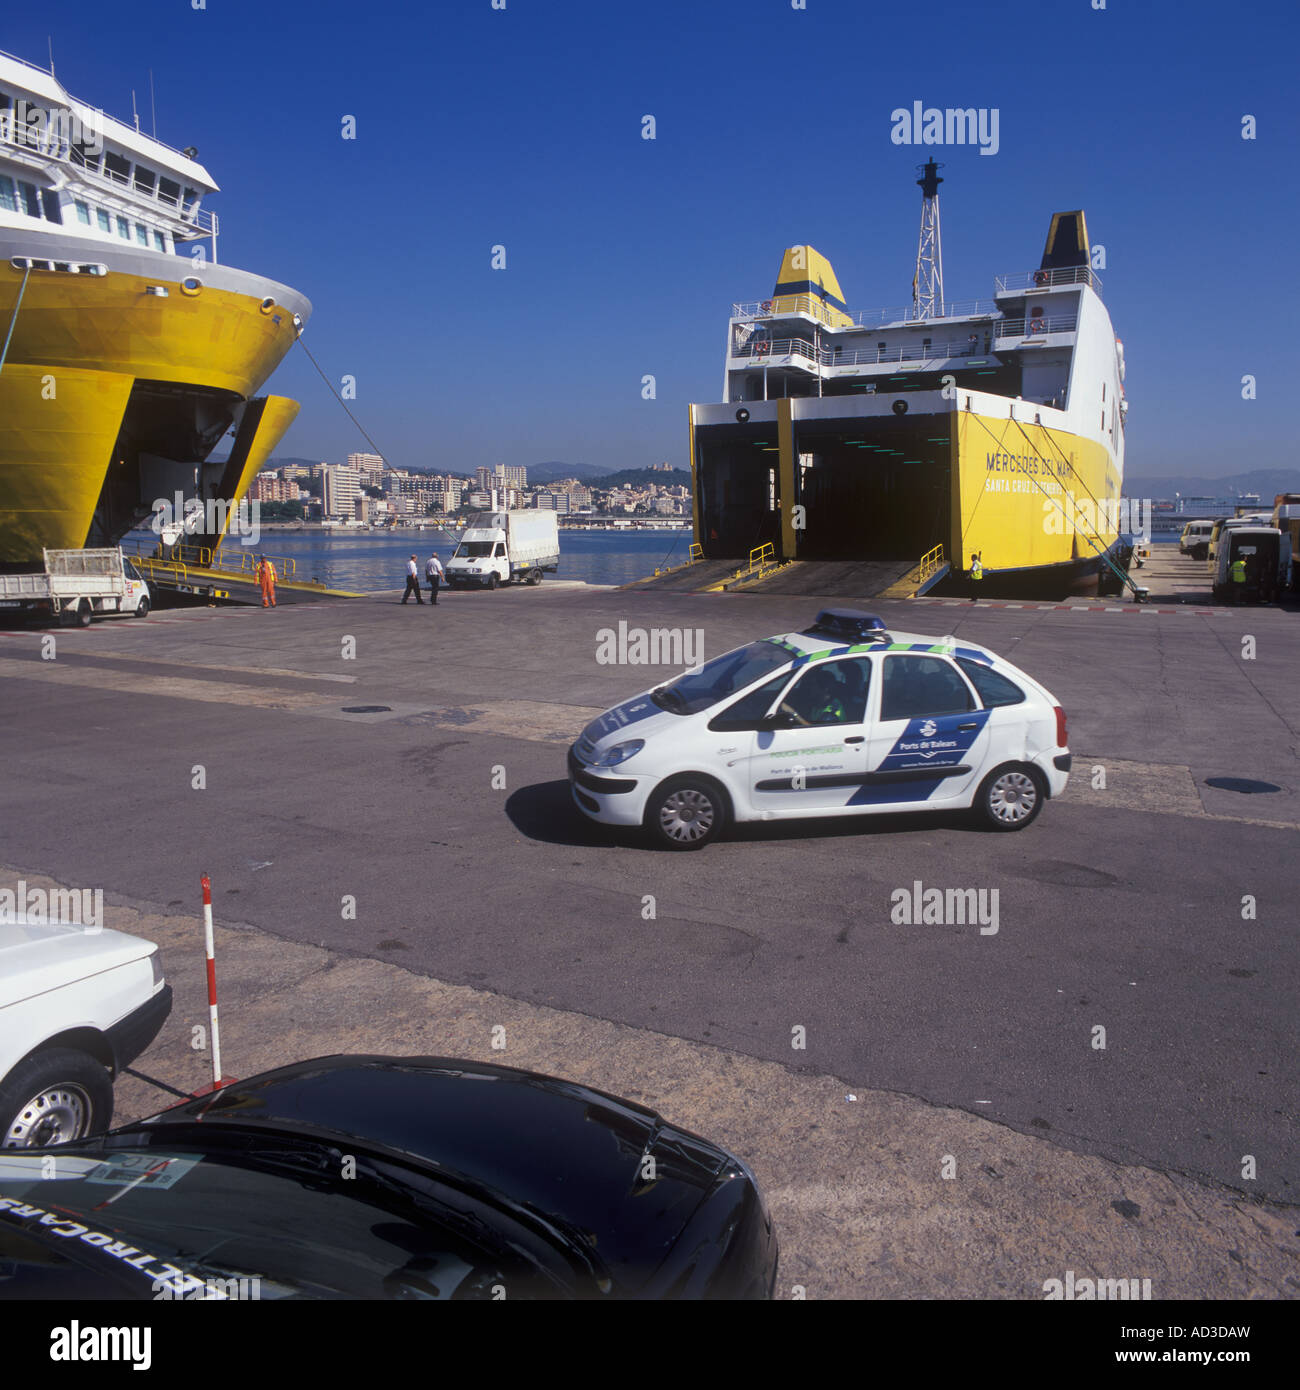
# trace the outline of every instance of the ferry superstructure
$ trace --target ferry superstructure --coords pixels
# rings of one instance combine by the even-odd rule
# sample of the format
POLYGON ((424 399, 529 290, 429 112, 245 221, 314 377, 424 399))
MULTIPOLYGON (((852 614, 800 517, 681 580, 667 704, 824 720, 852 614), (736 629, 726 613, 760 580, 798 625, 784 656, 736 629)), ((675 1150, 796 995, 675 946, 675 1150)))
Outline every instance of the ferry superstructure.
POLYGON ((30 564, 43 550, 110 545, 155 510, 158 499, 199 498, 207 504, 205 524, 192 537, 196 544, 218 544, 232 511, 298 412, 296 401, 256 394, 292 345, 312 309, 305 296, 272 280, 217 263, 218 219, 201 205, 218 188, 191 148, 180 152, 71 96, 51 72, 0 53, 0 565, 30 564), (234 435, 227 459, 209 461, 225 435, 234 435), (188 253, 206 240, 201 259, 188 253))
POLYGON ((1102 297, 1082 210, 1053 214, 1039 266, 996 277, 993 298, 961 303, 944 302, 941 271, 926 245, 937 251, 937 166, 930 162, 920 183, 927 200, 912 308, 851 313, 830 262, 810 245, 787 249, 770 298, 734 305, 728 331, 722 403, 690 406, 696 538, 706 558, 741 557, 767 543, 781 559, 942 560, 948 592, 1061 594, 1091 587, 1116 554, 1124 459, 1124 357, 1102 297))

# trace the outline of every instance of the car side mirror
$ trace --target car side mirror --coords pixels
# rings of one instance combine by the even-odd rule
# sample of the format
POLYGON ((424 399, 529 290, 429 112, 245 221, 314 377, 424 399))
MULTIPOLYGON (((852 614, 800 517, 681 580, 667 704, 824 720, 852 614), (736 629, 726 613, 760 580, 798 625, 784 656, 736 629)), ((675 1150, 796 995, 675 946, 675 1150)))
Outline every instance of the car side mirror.
POLYGON ((778 712, 761 718, 755 721, 753 727, 760 732, 770 732, 791 727, 793 726, 793 721, 789 716, 778 712))

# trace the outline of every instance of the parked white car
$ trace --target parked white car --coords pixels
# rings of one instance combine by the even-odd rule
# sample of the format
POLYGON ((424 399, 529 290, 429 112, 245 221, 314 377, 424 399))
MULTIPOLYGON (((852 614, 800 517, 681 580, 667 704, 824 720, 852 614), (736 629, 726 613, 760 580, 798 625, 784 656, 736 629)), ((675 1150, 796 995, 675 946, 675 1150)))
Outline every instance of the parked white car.
POLYGON ((116 930, 32 923, 24 917, 0 924, 0 1148, 44 1147, 108 1129, 113 1117, 113 1080, 153 1041, 170 1012, 173 992, 164 980, 156 944, 116 930))
POLYGON ((1064 792, 1071 764, 1064 711, 1050 693, 1020 669, 973 643, 888 632, 880 617, 853 609, 823 610, 809 629, 750 643, 612 709, 589 724, 567 755, 572 796, 591 819, 614 826, 641 826, 663 847, 694 850, 714 839, 729 822, 972 807, 993 830, 1021 830, 1036 818, 1045 800, 1064 792))

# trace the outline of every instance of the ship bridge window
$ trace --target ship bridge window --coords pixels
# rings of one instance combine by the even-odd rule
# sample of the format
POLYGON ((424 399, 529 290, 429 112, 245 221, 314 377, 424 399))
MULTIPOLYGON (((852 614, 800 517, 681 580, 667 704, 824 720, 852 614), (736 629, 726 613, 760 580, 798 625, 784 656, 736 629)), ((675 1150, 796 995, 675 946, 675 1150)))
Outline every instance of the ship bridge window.
POLYGON ((155 192, 156 177, 155 172, 137 164, 134 173, 134 185, 137 190, 151 195, 155 192))
POLYGON ((156 249, 161 252, 166 252, 167 249, 165 236, 162 232, 155 230, 153 234, 156 249))
POLYGON ((45 218, 50 221, 61 224, 63 220, 61 204, 57 194, 54 190, 45 189, 40 192, 45 218))
POLYGON ((182 208, 182 216, 188 218, 192 216, 197 206, 199 195, 196 189, 186 187, 184 191, 184 196, 182 208))
POLYGON ((164 176, 160 176, 158 188, 159 200, 171 207, 178 207, 180 199, 180 184, 175 181, 164 176))
POLYGON ((87 226, 91 225, 90 207, 83 201, 79 200, 75 200, 75 207, 79 223, 87 226))
POLYGON ((18 211, 18 205, 14 181, 9 176, 0 174, 0 210, 10 211, 14 212, 18 211))
POLYGON ((116 218, 116 227, 118 236, 126 240, 130 240, 130 225, 128 220, 125 216, 118 215, 116 218))
POLYGON ((34 185, 23 181, 19 181, 18 188, 21 195, 23 206, 21 210, 25 211, 28 216, 40 218, 41 214, 38 192, 34 185))
POLYGON ((107 234, 111 234, 111 225, 109 213, 105 210, 101 208, 96 210, 96 217, 99 230, 107 234))
POLYGON ((103 172, 116 183, 128 185, 131 166, 129 161, 123 157, 111 151, 106 151, 104 157, 104 167, 103 172))
POLYGON ((93 170, 99 170, 102 150, 98 142, 93 142, 83 138, 75 140, 71 143, 69 153, 71 161, 79 166, 93 170))
POLYGON ((147 247, 149 244, 149 233, 147 228, 141 224, 137 223, 135 227, 136 239, 139 244, 147 247))

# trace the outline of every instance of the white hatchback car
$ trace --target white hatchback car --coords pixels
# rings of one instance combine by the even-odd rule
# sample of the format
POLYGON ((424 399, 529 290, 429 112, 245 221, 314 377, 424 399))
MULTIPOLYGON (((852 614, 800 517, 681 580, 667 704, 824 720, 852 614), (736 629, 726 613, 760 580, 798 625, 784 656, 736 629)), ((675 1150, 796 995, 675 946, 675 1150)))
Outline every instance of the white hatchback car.
POLYGON ((980 646, 888 631, 879 616, 848 609, 827 609, 808 630, 749 643, 611 709, 589 724, 567 754, 574 802, 593 820, 613 826, 641 826, 663 847, 694 850, 714 839, 730 822, 970 807, 994 830, 1021 830, 1037 816, 1045 799, 1064 792, 1071 764, 1064 711, 1049 692, 1022 671, 980 646))
POLYGON ((107 1129, 113 1116, 113 1079, 152 1042, 170 1013, 173 992, 164 980, 156 944, 120 931, 22 920, 0 922, 0 1148, 40 1147, 65 1142, 107 1129))

